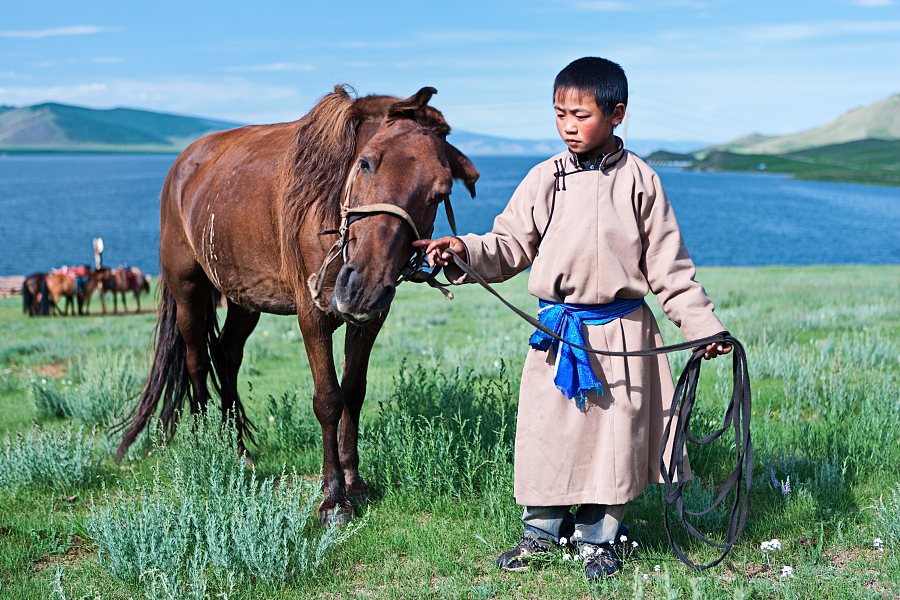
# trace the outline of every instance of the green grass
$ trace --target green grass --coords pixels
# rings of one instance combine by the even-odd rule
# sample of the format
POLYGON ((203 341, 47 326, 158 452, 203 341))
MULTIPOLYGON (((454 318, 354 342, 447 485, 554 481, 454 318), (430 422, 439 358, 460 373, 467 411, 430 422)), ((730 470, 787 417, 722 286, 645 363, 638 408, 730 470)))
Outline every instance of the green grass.
MULTIPOLYGON (((24 318, 18 298, 0 300, 0 432, 9 431, 9 446, 0 446, 0 480, 11 455, 16 473, 0 491, 0 598, 226 597, 231 598, 900 598, 900 428, 900 267, 838 267, 701 269, 699 275, 726 325, 747 347, 754 392, 753 437, 756 448, 751 518, 740 543, 720 567, 696 574, 673 558, 662 529, 660 486, 652 486, 631 505, 626 519, 640 548, 618 579, 588 584, 577 565, 558 554, 528 573, 510 574, 495 569, 495 555, 514 544, 522 528, 512 494, 512 448, 516 393, 529 329, 491 297, 472 286, 458 289, 453 303, 424 286, 402 285, 373 354, 362 438, 362 470, 373 490, 357 529, 316 547, 324 534, 317 524, 287 522, 315 500, 322 450, 311 406, 312 381, 295 319, 265 315, 249 341, 239 386, 260 429, 256 471, 251 474, 229 462, 231 440, 208 428, 183 426, 172 447, 136 445, 131 459, 118 466, 109 459, 117 440, 107 439, 102 430, 135 390, 134 373, 146 369, 155 314, 75 318, 24 318), (77 453, 65 444, 81 429, 89 451, 77 453), (760 543, 779 538, 782 550, 764 554, 760 543), (784 565, 793 566, 794 578, 779 577, 784 565), (789 495, 771 483, 791 481, 789 495), (874 547, 875 537, 884 540, 884 553, 874 547), (316 565, 312 547, 323 548, 316 565)), ((690 453, 697 480, 687 489, 687 503, 707 503, 726 476, 734 452, 723 442, 690 453)), ((700 431, 715 428, 730 381, 730 358, 705 363, 694 424, 700 431)), ((500 287, 518 306, 535 307, 523 276, 500 287)), ((697 523, 715 536, 724 531, 723 513, 717 510, 697 523)), ((678 537, 696 561, 710 560, 715 553, 678 537)), ((680 333, 656 311, 667 342, 679 341, 680 333)), ((335 355, 342 354, 343 330, 336 335, 335 355)), ((670 357, 676 374, 686 357, 670 357)))

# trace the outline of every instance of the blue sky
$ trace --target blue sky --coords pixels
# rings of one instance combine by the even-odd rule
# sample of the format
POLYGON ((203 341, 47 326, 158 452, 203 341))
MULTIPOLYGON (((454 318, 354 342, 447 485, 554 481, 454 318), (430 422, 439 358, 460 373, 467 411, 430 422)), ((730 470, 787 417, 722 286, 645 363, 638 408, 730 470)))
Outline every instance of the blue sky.
POLYGON ((427 84, 440 90, 432 102, 456 129, 517 138, 555 138, 550 92, 555 74, 570 61, 585 55, 609 57, 623 65, 630 81, 629 138, 722 142, 754 132, 785 134, 821 125, 846 111, 900 91, 900 0, 738 1, 671 0, 549 1, 358 2, 354 0, 303 2, 208 2, 172 1, 60 2, 0 0, 0 104, 21 105, 55 101, 99 108, 123 106, 245 122, 271 122, 297 119, 337 82, 352 83, 361 94, 380 93, 408 96, 427 84))

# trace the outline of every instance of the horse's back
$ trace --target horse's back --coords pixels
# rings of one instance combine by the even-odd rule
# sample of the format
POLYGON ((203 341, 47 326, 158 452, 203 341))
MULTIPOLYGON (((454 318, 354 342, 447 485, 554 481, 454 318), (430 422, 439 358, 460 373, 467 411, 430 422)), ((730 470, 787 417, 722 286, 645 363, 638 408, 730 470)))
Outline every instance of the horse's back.
MULTIPOLYGON (((296 137, 298 123, 249 126, 209 134, 193 143, 176 159, 167 176, 161 199, 161 262, 164 270, 177 270, 186 275, 200 267, 215 287, 232 299, 281 296, 283 285, 280 279, 281 259, 278 229, 277 174, 282 158, 296 137)), ((281 312, 293 308, 292 298, 286 303, 268 301, 258 308, 281 312)))

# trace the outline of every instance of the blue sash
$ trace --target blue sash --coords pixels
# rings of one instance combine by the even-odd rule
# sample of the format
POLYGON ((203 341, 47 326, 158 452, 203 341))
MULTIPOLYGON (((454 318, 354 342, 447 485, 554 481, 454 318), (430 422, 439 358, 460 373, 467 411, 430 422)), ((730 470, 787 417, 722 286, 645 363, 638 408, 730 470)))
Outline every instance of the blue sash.
MULTIPOLYGON (((541 323, 566 341, 585 346, 582 329, 583 325, 603 325, 626 315, 644 304, 644 298, 637 299, 616 299, 608 304, 588 305, 553 303, 540 300, 540 310, 538 317, 541 323)), ((603 394, 602 385, 590 365, 587 352, 565 344, 560 349, 560 343, 540 330, 536 330, 530 339, 530 346, 537 350, 546 351, 552 347, 557 357, 554 381, 557 388, 570 399, 575 398, 577 408, 584 408, 586 396, 590 391, 595 391, 599 396, 603 394)))

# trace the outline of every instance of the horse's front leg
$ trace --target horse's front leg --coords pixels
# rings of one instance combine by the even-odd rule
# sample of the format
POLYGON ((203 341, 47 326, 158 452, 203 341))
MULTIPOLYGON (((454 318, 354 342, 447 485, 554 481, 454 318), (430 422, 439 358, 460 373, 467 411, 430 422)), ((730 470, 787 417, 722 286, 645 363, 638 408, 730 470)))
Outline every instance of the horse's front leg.
POLYGON ((352 517, 352 507, 344 494, 344 479, 338 452, 338 424, 344 408, 343 394, 337 380, 333 356, 332 334, 339 324, 312 306, 304 310, 302 306, 298 313, 298 319, 314 382, 313 409, 322 429, 323 449, 323 500, 318 510, 320 522, 325 526, 331 523, 340 524, 348 523, 352 517))
POLYGON ((358 442, 360 413, 365 397, 368 365, 372 347, 387 315, 387 312, 365 328, 347 324, 343 373, 341 385, 344 398, 344 406, 341 422, 339 445, 340 461, 344 477, 345 493, 349 499, 359 503, 366 503, 368 488, 359 473, 359 463, 358 442))

